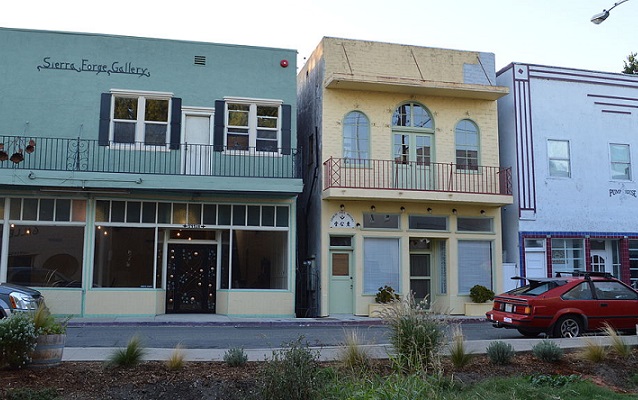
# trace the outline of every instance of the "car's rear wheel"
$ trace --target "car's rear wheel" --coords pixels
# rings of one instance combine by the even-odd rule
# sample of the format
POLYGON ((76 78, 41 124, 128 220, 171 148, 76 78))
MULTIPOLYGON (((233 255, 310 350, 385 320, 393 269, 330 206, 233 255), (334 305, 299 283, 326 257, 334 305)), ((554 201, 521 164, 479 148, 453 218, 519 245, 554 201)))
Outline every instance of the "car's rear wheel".
POLYGON ((581 335, 583 330, 583 325, 580 318, 574 315, 569 315, 559 318, 554 328, 554 337, 560 338, 564 338, 577 337, 581 335))
POLYGON ((526 329, 519 328, 517 329, 519 333, 526 337, 530 337, 531 338, 536 337, 541 333, 537 331, 526 330, 526 329))

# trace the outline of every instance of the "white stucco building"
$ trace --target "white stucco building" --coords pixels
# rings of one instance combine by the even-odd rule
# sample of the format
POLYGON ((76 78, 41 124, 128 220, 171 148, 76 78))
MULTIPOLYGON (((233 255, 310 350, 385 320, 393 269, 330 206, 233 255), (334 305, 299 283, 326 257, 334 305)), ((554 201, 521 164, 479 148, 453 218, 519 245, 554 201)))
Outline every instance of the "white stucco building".
POLYGON ((638 76, 535 65, 512 63, 497 73, 497 85, 511 88, 509 94, 498 100, 501 164, 513 167, 514 204, 503 209, 503 243, 505 262, 517 263, 519 273, 528 276, 547 276, 560 271, 607 271, 626 282, 638 282, 638 187, 636 183, 638 138, 638 76))

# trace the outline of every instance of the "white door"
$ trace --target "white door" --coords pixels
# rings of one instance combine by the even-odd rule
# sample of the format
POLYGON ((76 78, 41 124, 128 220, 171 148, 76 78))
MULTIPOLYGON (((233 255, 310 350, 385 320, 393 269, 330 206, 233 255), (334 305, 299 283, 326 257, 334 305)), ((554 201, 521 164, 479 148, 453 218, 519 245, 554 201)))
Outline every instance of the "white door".
POLYGON ((185 144, 183 149, 184 155, 184 173, 188 175, 210 175, 212 171, 212 159, 213 151, 211 143, 212 135, 211 123, 213 118, 212 114, 207 115, 195 114, 191 115, 185 114, 184 140, 185 144))
POLYGON ((536 278, 543 277, 547 277, 547 272, 545 258, 545 251, 531 251, 527 250, 525 253, 525 259, 526 277, 532 277, 536 278))

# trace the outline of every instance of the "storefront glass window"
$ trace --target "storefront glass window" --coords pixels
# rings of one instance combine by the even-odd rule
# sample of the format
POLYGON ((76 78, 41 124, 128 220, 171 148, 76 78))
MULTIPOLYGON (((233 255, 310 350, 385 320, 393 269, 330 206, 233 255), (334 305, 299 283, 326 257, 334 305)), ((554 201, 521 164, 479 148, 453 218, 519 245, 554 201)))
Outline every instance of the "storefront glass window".
MULTIPOLYGON (((233 289, 287 289, 288 283, 288 272, 287 256, 288 252, 287 241, 287 232, 279 231, 251 231, 233 230, 232 273, 231 277, 233 289)), ((225 274, 222 267, 222 279, 225 274)))

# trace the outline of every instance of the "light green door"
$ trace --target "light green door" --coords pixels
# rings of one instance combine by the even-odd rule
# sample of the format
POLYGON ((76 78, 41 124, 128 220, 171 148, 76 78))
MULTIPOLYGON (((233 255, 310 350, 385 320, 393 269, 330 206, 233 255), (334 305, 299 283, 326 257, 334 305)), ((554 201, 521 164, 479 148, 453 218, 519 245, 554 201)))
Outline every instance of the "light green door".
POLYGON ((402 189, 423 190, 430 190, 434 188, 432 180, 433 178, 431 171, 432 153, 432 136, 428 134, 424 134, 404 133, 394 133, 394 187, 402 189))
POLYGON ((329 309, 329 314, 353 314, 353 279, 351 261, 351 252, 345 251, 332 251, 330 254, 330 272, 329 309))

